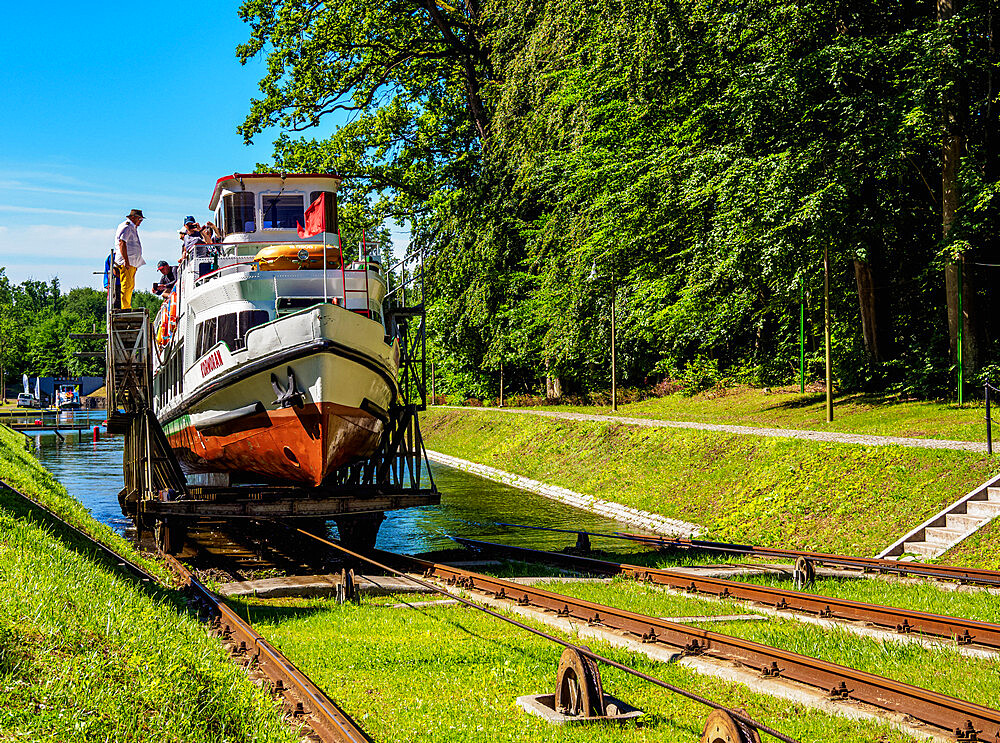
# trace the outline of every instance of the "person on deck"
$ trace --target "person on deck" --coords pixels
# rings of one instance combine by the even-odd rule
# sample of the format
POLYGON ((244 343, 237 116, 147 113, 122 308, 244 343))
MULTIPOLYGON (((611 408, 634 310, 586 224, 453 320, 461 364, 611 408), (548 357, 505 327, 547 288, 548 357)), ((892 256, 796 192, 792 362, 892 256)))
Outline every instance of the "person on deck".
POLYGON ((120 293, 121 301, 120 305, 121 309, 131 309, 131 301, 134 288, 135 274, 138 268, 145 264, 142 255, 141 244, 137 230, 144 218, 142 211, 138 209, 132 209, 126 219, 118 227, 116 231, 115 242, 116 249, 115 262, 120 278, 121 289, 120 293))
POLYGON ((187 216, 184 221, 184 227, 186 234, 182 237, 183 255, 188 258, 194 257, 194 247, 200 245, 205 245, 206 241, 202 235, 200 227, 193 216, 187 216))
POLYGON ((172 268, 165 260, 159 260, 157 267, 161 274, 159 281, 152 288, 152 292, 157 295, 161 295, 169 294, 173 289, 176 283, 176 277, 172 268))

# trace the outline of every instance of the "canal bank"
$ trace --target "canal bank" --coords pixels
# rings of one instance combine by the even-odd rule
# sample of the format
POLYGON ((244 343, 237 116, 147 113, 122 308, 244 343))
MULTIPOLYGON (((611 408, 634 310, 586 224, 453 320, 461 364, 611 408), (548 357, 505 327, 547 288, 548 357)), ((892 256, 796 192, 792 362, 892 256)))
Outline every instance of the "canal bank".
MULTIPOLYGON (((702 538, 871 556, 938 510, 1000 471, 1000 462, 974 452, 874 446, 760 437, 723 432, 642 427, 621 423, 558 419, 493 411, 431 409, 425 414, 423 427, 429 449, 658 515, 704 526, 702 538)), ((980 548, 969 557, 996 561, 1000 554, 975 541, 980 548)))
MULTIPOLYGON (((75 536, 5 487, 0 488, 0 639, 0 740, 118 741, 155 742, 250 741, 290 743, 299 739, 268 695, 227 659, 217 640, 206 634, 201 623, 184 612, 179 593, 140 587, 84 548, 75 536)), ((107 527, 95 521, 24 448, 24 437, 0 426, 0 479, 27 493, 122 554, 136 556, 133 547, 107 527)), ((142 559, 143 564, 164 575, 161 565, 142 559)))
MULTIPOLYGON (((674 695, 668 695, 613 671, 605 675, 607 689, 648 711, 643 728, 623 731, 607 727, 564 729, 552 727, 519 711, 514 700, 522 694, 551 692, 559 650, 482 616, 454 606, 407 608, 408 596, 364 597, 358 606, 322 599, 233 602, 258 628, 380 740, 473 741, 487 739, 502 741, 689 741, 698 737, 706 709, 674 695)), ((727 705, 743 707, 755 717, 805 741, 911 741, 915 739, 882 723, 836 718, 806 705, 775 699, 746 686, 711 677, 681 665, 663 663, 599 639, 589 639, 592 649, 727 705)), ((994 682, 994 670, 958 665, 966 661, 946 653, 913 653, 905 641, 890 647, 862 642, 844 643, 835 634, 825 642, 851 664, 865 663, 876 669, 898 655, 911 660, 901 672, 930 675, 943 664, 959 673, 970 671, 983 675, 986 687, 994 682)), ((616 581, 594 591, 602 600, 641 609, 656 616, 738 615, 738 604, 715 604, 696 597, 672 596, 638 584, 616 581)), ((62 628, 82 622, 102 649, 127 641, 115 635, 123 631, 117 620, 110 623, 115 632, 104 639, 92 616, 84 623, 78 605, 85 597, 75 593, 63 604, 58 585, 34 583, 19 575, 25 587, 3 586, 8 591, 22 590, 21 608, 35 591, 50 591, 55 597, 44 618, 62 628)), ((23 573, 40 564, 43 574, 58 573, 74 553, 48 546, 49 557, 38 551, 25 551, 23 573)), ((109 589, 75 575, 99 620, 121 599, 102 600, 109 589)), ((177 696, 167 683, 145 696, 168 708, 190 706, 185 683, 177 696)), ((822 646, 825 634, 818 629, 776 637, 783 644, 822 646)), ((79 689, 83 697, 114 693, 114 681, 107 691, 90 679, 66 679, 66 689, 79 689)), ((102 671, 125 679, 133 670, 128 660, 112 654, 102 671)), ((136 642, 148 643, 162 659, 178 665, 177 656, 159 648, 141 625, 136 642)), ((130 644, 128 648, 154 679, 161 658, 147 659, 130 644)), ((5 452, 4 459, 18 459, 20 472, 31 469, 28 451, 5 452)), ((265 735, 249 736, 241 729, 227 728, 228 740, 269 740, 265 735)), ((556 582, 550 586, 560 592, 589 591, 583 584, 556 582)), ((184 661, 167 681, 198 672, 191 661, 184 661)), ((197 660, 212 650, 190 639, 191 651, 197 660)), ((250 703, 242 708, 248 721, 259 724, 258 711, 250 703)), ((71 703, 68 699, 50 696, 55 710, 71 703)), ((60 671, 59 665, 41 668, 42 678, 60 671)), ((14 722, 29 730, 33 722, 23 716, 14 722)), ((153 625, 167 621, 163 615, 153 615, 153 625)), ((509 500, 513 491, 499 497, 500 505, 509 500)), ((154 740, 140 732, 131 739, 154 740)), ((157 720, 150 730, 163 733, 157 720)), ((573 629, 559 634, 572 640, 573 629)), ((44 473, 33 471, 41 483, 44 473)))

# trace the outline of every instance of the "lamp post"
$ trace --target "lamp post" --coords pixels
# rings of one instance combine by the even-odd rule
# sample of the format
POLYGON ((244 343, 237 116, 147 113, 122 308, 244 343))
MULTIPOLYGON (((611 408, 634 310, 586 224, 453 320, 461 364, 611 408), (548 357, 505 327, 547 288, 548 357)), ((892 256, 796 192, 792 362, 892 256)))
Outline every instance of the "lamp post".
POLYGON ((799 328, 800 352, 799 356, 800 364, 800 393, 805 393, 805 387, 804 350, 805 326, 805 308, 804 279, 800 273, 799 283, 800 285, 800 318, 799 328))
POLYGON ((824 322, 826 377, 826 403, 827 423, 832 422, 833 418, 831 351, 830 304, 829 291, 829 282, 830 274, 828 245, 824 245, 824 322))
POLYGON ((616 370, 616 300, 614 292, 612 293, 611 300, 611 382, 612 404, 612 411, 617 412, 616 370))

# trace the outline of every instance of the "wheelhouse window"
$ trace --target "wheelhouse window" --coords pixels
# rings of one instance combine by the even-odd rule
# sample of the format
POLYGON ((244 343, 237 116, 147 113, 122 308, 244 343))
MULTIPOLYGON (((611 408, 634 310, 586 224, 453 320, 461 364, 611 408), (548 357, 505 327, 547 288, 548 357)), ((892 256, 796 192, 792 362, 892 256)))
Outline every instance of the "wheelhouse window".
POLYGON ((246 310, 238 313, 228 313, 205 321, 197 326, 197 341, 196 354, 199 359, 219 342, 225 343, 231 352, 246 348, 246 334, 253 328, 268 322, 271 318, 267 310, 246 310))
POLYGON ((262 229, 296 229, 298 224, 304 222, 304 212, 303 197, 299 195, 278 195, 262 194, 262 229))
POLYGON ((238 326, 236 313, 231 313, 222 315, 217 318, 217 331, 216 342, 220 342, 225 343, 230 350, 234 350, 236 346, 236 341, 238 334, 238 326))
POLYGON ((224 231, 227 235, 235 233, 251 233, 256 231, 255 214, 255 196, 253 192, 244 191, 224 195, 222 199, 223 207, 222 212, 224 216, 224 231))

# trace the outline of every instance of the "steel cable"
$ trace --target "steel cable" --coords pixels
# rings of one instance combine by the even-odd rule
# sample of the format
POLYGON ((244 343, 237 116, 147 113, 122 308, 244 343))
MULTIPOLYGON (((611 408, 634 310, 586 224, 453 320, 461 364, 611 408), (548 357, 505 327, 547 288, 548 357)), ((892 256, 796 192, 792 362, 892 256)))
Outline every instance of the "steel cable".
POLYGON ((564 647, 573 649, 588 658, 603 663, 692 700, 728 714, 736 720, 752 726, 785 743, 801 743, 798 739, 792 738, 772 728, 756 721, 742 713, 696 694, 646 674, 640 671, 533 627, 465 598, 451 593, 439 586, 383 564, 373 559, 297 527, 290 527, 302 534, 380 569, 414 582, 434 592, 450 597, 471 608, 476 609, 564 647))

